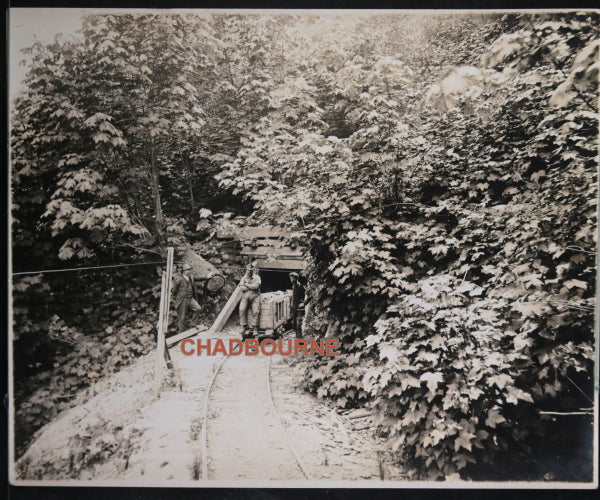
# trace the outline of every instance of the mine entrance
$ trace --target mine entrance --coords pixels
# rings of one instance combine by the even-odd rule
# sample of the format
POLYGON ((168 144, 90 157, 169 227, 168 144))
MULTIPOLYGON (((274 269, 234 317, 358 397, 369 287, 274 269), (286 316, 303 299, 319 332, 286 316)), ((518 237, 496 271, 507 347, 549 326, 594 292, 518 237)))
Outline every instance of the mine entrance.
POLYGON ((259 274, 261 278, 261 293, 265 293, 282 290, 283 291, 291 289, 291 282, 288 275, 293 271, 287 270, 259 269, 259 274))

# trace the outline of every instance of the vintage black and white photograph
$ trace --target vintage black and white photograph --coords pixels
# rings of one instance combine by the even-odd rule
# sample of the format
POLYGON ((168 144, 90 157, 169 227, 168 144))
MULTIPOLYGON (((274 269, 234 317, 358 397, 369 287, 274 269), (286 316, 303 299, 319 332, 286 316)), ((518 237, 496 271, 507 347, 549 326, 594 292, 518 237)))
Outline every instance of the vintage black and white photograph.
POLYGON ((10 479, 15 485, 67 485, 398 488, 431 485, 455 487, 514 485, 535 488, 592 488, 597 486, 597 413, 598 379, 596 328, 598 153, 600 24, 598 11, 167 10, 14 8, 9 10, 10 186, 10 479))

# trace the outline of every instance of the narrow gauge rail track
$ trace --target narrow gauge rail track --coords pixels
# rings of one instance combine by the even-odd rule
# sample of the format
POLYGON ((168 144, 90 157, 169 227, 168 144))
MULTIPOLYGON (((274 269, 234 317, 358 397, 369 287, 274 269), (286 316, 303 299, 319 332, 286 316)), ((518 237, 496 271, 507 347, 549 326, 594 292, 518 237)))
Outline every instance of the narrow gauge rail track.
MULTIPOLYGON (((205 393, 203 408, 201 435, 201 480, 209 480, 208 465, 209 459, 208 446, 208 432, 209 412, 208 412, 211 393, 217 378, 222 368, 230 356, 229 354, 224 356, 215 369, 205 393)), ((266 375, 266 386, 270 410, 276 421, 281 432, 285 439, 289 452, 293 457, 298 467, 306 479, 311 480, 312 478, 302 460, 282 422, 281 417, 274 403, 271 388, 271 356, 268 356, 266 375)))

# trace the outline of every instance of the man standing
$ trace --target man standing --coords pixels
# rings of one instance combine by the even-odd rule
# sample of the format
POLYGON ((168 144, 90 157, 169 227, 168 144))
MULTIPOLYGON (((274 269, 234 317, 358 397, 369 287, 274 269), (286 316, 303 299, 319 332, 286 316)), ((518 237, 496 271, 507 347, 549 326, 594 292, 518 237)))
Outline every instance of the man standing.
POLYGON ((201 308, 197 301, 193 297, 193 276, 191 264, 185 263, 182 266, 181 273, 174 282, 172 290, 172 295, 174 298, 174 306, 177 312, 178 322, 178 331, 180 332, 185 331, 188 308, 198 312, 201 308))
POLYGON ((258 318, 260 311, 260 292, 261 280, 255 263, 248 266, 245 274, 240 283, 240 288, 242 292, 242 297, 239 307, 240 325, 242 328, 242 338, 245 339, 248 335, 248 327, 253 328, 254 337, 258 337, 258 318))
POLYGON ((303 303, 305 296, 305 288, 301 281, 298 273, 292 272, 290 275, 290 279, 292 286, 291 311, 292 326, 296 333, 297 338, 301 338, 301 324, 298 318, 298 312, 303 303))

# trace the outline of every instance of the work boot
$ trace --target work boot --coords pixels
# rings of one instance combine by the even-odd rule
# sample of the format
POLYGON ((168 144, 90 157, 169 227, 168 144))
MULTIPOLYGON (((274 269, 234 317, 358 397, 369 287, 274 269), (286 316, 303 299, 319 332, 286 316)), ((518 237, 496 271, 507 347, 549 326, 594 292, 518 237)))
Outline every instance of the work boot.
POLYGON ((248 331, 249 331, 247 327, 245 326, 243 326, 242 335, 242 340, 245 340, 248 336, 248 331))
POLYGON ((258 338, 258 327, 254 327, 253 332, 254 337, 257 338, 258 338))

